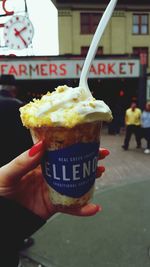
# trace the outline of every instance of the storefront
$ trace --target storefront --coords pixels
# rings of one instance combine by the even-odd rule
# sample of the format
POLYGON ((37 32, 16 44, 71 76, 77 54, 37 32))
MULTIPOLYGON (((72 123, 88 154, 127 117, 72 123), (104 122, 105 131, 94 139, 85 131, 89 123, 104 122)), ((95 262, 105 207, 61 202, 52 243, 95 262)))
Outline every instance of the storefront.
MULTIPOLYGON (((53 91, 58 85, 65 84, 72 86, 78 86, 80 75, 84 61, 83 58, 76 56, 69 56, 63 57, 59 56, 57 57, 4 57, 0 58, 0 76, 1 74, 0 83, 3 84, 14 84, 19 88, 18 93, 18 97, 24 101, 27 102, 34 97, 39 97, 47 91, 53 91)), ((143 95, 142 103, 146 102, 146 94, 141 92, 142 90, 146 90, 144 82, 143 73, 142 75, 140 60, 137 58, 122 57, 116 56, 118 57, 111 57, 95 58, 89 72, 89 87, 93 95, 98 99, 104 100, 112 109, 121 104, 124 109, 129 106, 131 101, 135 100, 141 104, 141 95, 143 95)))

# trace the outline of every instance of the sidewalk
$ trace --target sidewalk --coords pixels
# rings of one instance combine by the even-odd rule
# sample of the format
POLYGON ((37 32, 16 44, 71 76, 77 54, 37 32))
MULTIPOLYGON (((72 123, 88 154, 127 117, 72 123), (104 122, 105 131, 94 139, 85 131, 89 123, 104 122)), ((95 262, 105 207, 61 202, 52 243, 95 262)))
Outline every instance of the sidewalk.
POLYGON ((87 218, 82 218, 59 214, 50 219, 47 224, 34 235, 35 243, 30 249, 22 252, 24 257, 23 260, 25 267, 33 267, 42 265, 48 267, 140 267, 146 267, 150 266, 150 177, 149 173, 150 159, 150 155, 143 154, 143 149, 135 149, 136 144, 133 137, 129 151, 123 151, 121 148, 124 136, 111 136, 103 133, 101 140, 101 147, 107 147, 110 151, 110 156, 102 162, 106 167, 106 171, 101 179, 97 180, 96 185, 96 190, 93 202, 101 204, 103 208, 102 212, 93 217, 87 218))

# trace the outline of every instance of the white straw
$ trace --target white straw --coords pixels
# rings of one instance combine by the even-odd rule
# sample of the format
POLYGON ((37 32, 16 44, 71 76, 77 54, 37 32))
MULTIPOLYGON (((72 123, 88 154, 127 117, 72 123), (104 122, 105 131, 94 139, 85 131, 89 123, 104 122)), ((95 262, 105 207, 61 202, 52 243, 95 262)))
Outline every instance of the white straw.
POLYGON ((90 46, 84 63, 81 74, 80 78, 79 85, 80 86, 87 89, 91 95, 89 88, 88 87, 87 79, 90 67, 93 60, 95 56, 99 43, 99 42, 106 27, 111 17, 117 2, 117 0, 111 0, 106 9, 98 25, 98 26, 94 35, 90 46))

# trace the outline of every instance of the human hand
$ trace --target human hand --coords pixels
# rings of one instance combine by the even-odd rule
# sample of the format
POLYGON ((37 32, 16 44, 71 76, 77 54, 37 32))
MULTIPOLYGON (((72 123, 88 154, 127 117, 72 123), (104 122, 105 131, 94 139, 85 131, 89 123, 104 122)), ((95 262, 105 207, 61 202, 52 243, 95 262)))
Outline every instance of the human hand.
MULTIPOLYGON (((61 212, 74 215, 81 216, 90 216, 95 214, 102 209, 99 205, 90 203, 86 205, 75 210, 68 208, 59 208, 55 206, 50 202, 48 186, 43 178, 40 166, 40 161, 45 151, 44 144, 41 140, 29 150, 23 153, 6 165, 0 168, 0 196, 3 196, 7 198, 12 199, 19 203, 26 208, 30 210, 34 213, 45 219, 47 219, 57 212, 61 212)), ((109 153, 109 151, 105 149, 101 149, 99 159, 105 158, 109 153)), ((97 168, 97 177, 100 177, 103 172, 106 169, 102 166, 97 168)))

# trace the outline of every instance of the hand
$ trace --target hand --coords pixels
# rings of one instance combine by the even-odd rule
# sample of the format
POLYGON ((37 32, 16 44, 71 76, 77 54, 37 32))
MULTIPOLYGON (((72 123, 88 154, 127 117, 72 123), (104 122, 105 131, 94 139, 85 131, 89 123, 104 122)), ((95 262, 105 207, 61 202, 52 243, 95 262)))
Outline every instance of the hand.
MULTIPOLYGON (((50 202, 49 197, 49 192, 48 187, 42 175, 40 165, 40 161, 45 151, 44 144, 41 140, 29 150, 23 153, 6 165, 0 168, 0 195, 14 200, 41 217, 47 219, 57 212, 61 212, 74 215, 81 216, 90 216, 95 214, 102 209, 99 205, 90 203, 82 207, 75 210, 72 210, 68 208, 59 209, 50 202)), ((109 151, 105 149, 101 149, 99 159, 102 159, 109 154, 109 151)), ((104 167, 98 167, 97 172, 97 176, 101 176, 102 172, 104 171, 104 167)))

